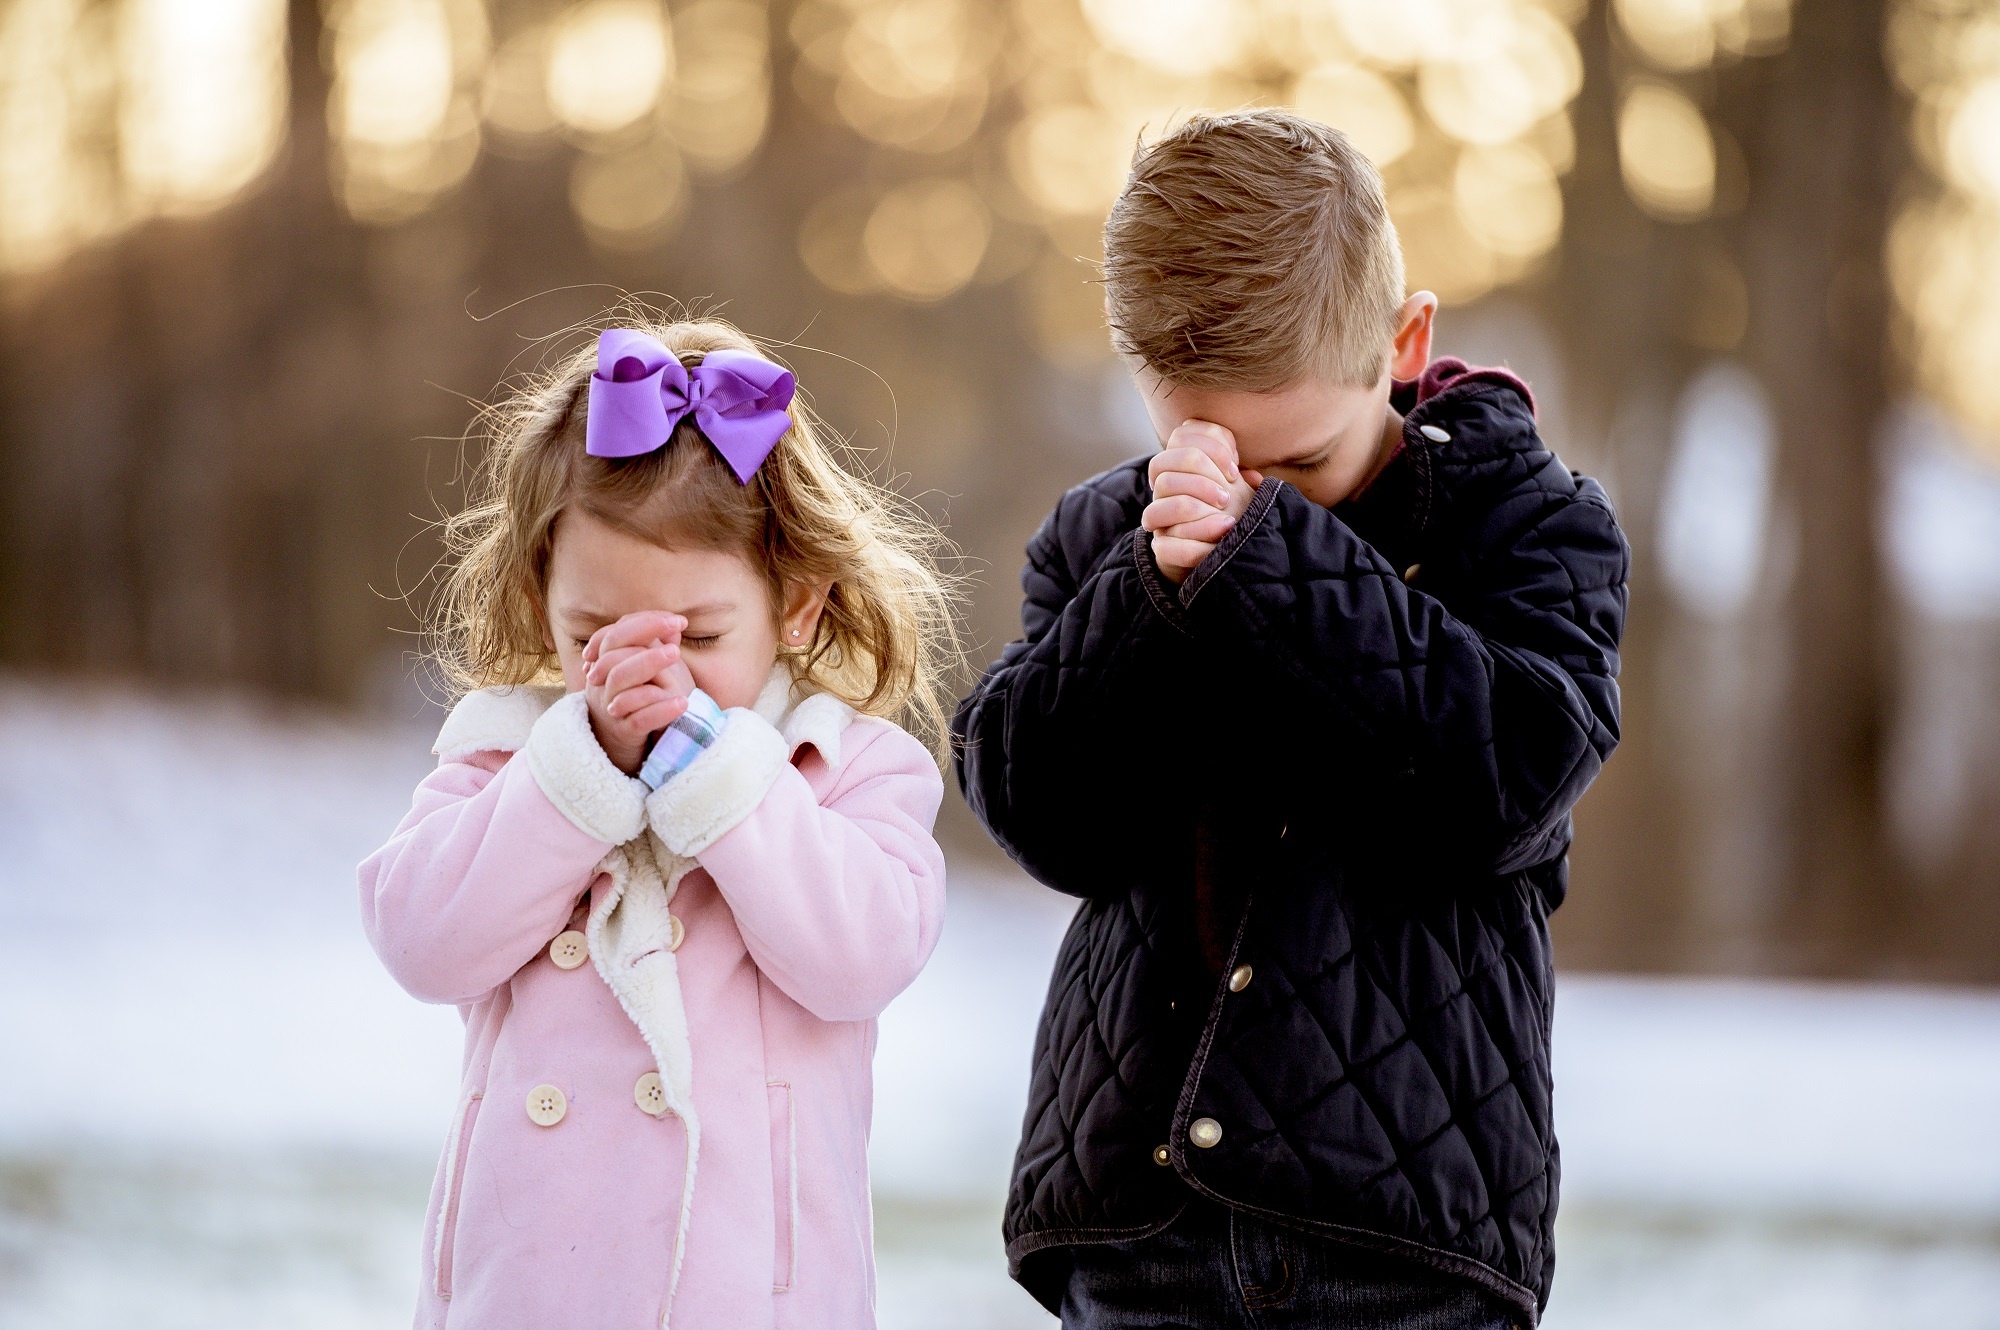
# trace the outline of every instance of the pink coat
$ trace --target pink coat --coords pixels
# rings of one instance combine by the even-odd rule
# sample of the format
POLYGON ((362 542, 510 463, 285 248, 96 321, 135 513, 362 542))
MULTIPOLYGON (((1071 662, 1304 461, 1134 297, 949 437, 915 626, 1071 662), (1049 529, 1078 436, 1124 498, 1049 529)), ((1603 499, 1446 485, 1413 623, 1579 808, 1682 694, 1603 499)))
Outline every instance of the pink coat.
POLYGON ((744 1330, 873 1326, 874 1274, 867 1155, 876 1015, 920 972, 941 929, 944 867, 931 831, 943 790, 931 756, 907 733, 822 694, 793 701, 788 677, 776 672, 754 709, 734 710, 717 744, 655 794, 613 768, 594 741, 581 695, 534 687, 473 693, 454 709, 436 743, 440 761, 391 841, 359 868, 365 930, 387 968, 417 998, 459 1006, 468 1030, 460 1101, 430 1198, 416 1326, 472 1330, 567 1326, 603 1330, 744 1330))

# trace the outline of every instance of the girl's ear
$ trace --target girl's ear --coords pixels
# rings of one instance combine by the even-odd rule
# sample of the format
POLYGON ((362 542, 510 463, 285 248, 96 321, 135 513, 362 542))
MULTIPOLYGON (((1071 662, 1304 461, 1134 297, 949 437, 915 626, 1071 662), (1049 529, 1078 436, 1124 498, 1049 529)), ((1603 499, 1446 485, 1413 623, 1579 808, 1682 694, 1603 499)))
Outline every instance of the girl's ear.
POLYGON ((821 585, 792 584, 787 587, 779 628, 782 646, 800 648, 808 645, 814 640, 816 628, 831 589, 830 582, 821 585))
POLYGON ((551 655, 559 655, 556 639, 549 621, 546 605, 538 600, 533 606, 535 615, 541 627, 545 647, 551 655))

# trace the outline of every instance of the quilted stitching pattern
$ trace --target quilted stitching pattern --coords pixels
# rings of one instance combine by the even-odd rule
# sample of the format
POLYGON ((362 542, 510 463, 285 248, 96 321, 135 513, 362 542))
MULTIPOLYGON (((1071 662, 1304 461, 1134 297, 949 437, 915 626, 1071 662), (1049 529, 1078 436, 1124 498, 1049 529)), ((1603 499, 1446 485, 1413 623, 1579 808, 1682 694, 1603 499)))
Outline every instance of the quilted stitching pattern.
POLYGON ((1160 580, 1134 531, 1147 494, 1142 461, 1105 473, 1068 494, 1029 547, 1024 631, 959 711, 961 785, 998 840, 1041 881, 1086 898, 1059 955, 1042 1023, 1005 1232, 1016 1268, 1039 1247, 1153 1228, 1177 1210, 1188 1186, 1475 1279, 1533 1319, 1548 1296, 1559 1167, 1551 1112, 1549 911, 1562 900, 1570 809, 1617 742, 1617 643, 1623 624, 1628 554, 1601 488, 1572 474, 1540 444, 1527 401, 1503 381, 1475 376, 1411 411, 1404 454, 1362 498, 1329 512, 1271 481, 1216 555, 1178 589, 1160 580), (1167 752, 1156 719, 1186 681, 1220 676, 1273 720, 1239 725, 1225 783, 1244 810, 1278 810, 1292 830, 1261 860, 1240 865, 1252 899, 1237 947, 1257 977, 1241 994, 1218 987, 1200 1039, 1163 1015, 1178 982, 1175 922, 1191 876, 1173 810, 1152 794, 1167 752), (1226 1125, 1216 1149, 1183 1148, 1188 1122, 1204 1115, 1226 1125), (1172 1143, 1173 1170, 1150 1158, 1161 1141, 1172 1143), (1452 438, 1434 445, 1417 430, 1442 424, 1452 438))

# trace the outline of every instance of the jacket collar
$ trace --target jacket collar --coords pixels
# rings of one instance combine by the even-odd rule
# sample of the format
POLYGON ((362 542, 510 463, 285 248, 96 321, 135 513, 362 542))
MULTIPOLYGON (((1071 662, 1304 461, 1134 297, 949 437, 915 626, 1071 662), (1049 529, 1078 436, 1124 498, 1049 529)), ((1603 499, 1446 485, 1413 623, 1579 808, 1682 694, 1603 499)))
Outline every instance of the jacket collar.
MULTIPOLYGON (((434 743, 433 753, 444 761, 463 760, 476 752, 517 752, 523 747, 537 719, 565 694, 561 686, 531 684, 488 688, 469 693, 452 708, 434 743)), ((839 764, 842 735, 858 714, 852 706, 831 694, 807 690, 783 661, 778 662, 751 709, 777 729, 794 756, 799 748, 812 745, 831 767, 839 764)))
POLYGON ((1336 507, 1335 511, 1368 541, 1396 559, 1413 558, 1449 493, 1451 473, 1457 464, 1519 447, 1521 434, 1532 434, 1534 403, 1529 385, 1505 368, 1476 368, 1453 356, 1434 360, 1418 379, 1393 383, 1390 403, 1404 418, 1403 437, 1393 458, 1366 487, 1336 507), (1480 399, 1503 401, 1511 394, 1520 400, 1497 414, 1505 419, 1505 427, 1496 432, 1494 415, 1480 399), (1445 430, 1446 439, 1439 443, 1423 432, 1428 426, 1445 430))

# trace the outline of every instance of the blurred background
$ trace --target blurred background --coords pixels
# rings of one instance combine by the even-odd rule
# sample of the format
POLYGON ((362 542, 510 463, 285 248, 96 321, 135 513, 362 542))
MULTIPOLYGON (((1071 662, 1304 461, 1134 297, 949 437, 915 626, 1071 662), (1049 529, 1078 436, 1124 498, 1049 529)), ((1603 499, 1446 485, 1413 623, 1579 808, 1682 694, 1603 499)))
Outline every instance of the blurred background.
MULTIPOLYGON (((1573 895, 1558 915, 1558 1110, 1568 1192, 1551 1326, 2000 1327, 2000 453, 2000 4, 1993 0, 233 0, 0 0, 0 1078, 0 1326, 357 1326, 400 1323, 412 1301, 424 1189, 452 1104, 458 1022, 397 993, 359 939, 350 867, 394 826, 441 714, 415 635, 438 555, 433 522, 461 500, 472 409, 627 291, 719 311, 777 347, 866 460, 944 523, 962 555, 976 667, 1015 632, 1021 545, 1064 487, 1153 446, 1137 399, 1108 349, 1091 263, 1136 140, 1195 110, 1284 103, 1343 128, 1382 166, 1413 286, 1441 296, 1439 351, 1512 366, 1533 383, 1550 446, 1607 485, 1635 549, 1622 748, 1579 812, 1573 895)), ((876 1160, 885 1326, 1048 1326, 1003 1273, 996 1224, 1041 989, 1069 909, 996 856, 953 794, 942 819, 955 893, 938 961, 884 1020, 876 1160)))

